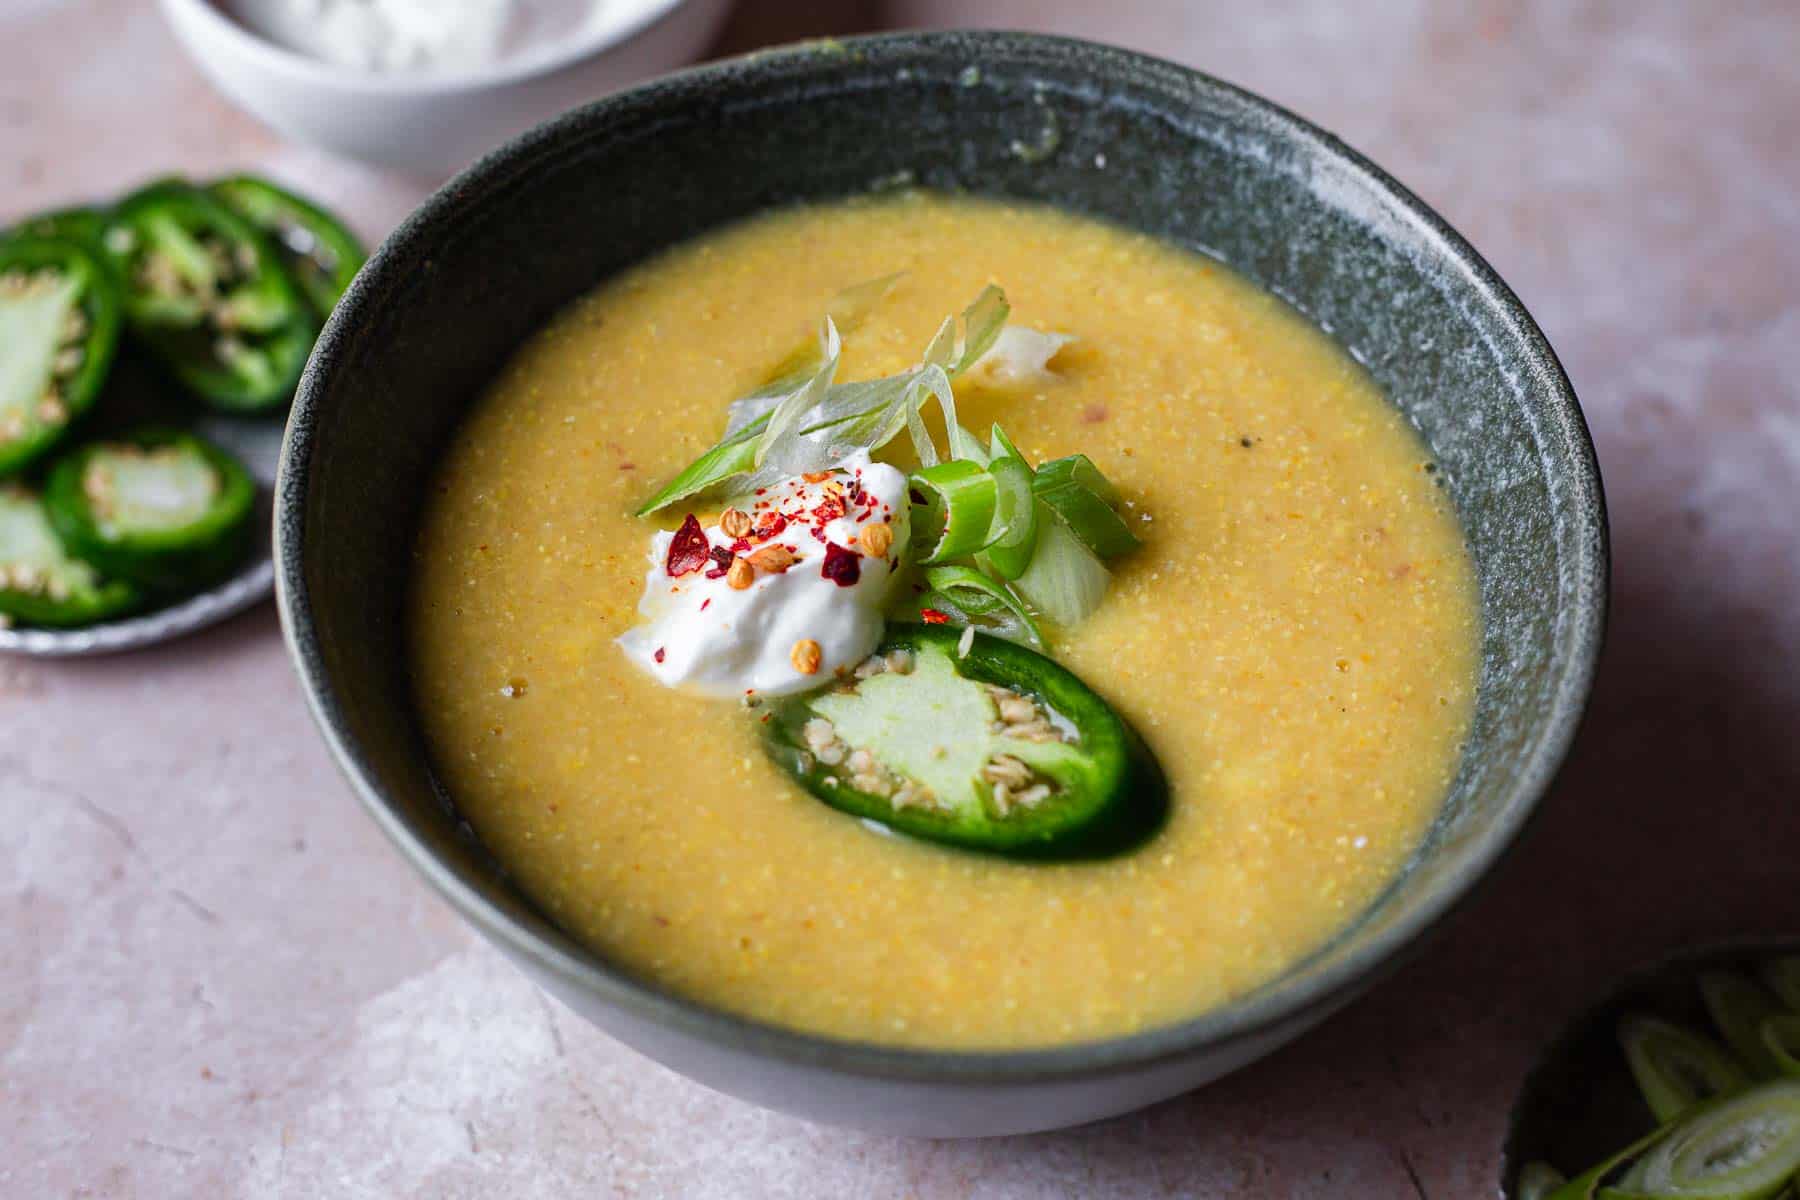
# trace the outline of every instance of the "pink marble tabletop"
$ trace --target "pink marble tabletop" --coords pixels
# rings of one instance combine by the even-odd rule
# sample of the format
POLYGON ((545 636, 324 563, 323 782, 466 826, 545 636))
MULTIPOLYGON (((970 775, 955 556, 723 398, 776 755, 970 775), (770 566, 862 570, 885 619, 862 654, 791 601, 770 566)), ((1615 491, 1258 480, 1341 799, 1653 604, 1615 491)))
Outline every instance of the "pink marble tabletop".
MULTIPOLYGON (((1634 961, 1717 934, 1800 929, 1800 337, 1800 6, 1585 0, 1207 5, 1171 1, 910 0, 842 8, 817 24, 772 1, 740 12, 722 51, 806 33, 958 23, 1040 28, 1125 43, 1212 71, 1298 109, 1380 161, 1464 231, 1524 297, 1564 359, 1594 427, 1613 508, 1616 620, 1589 726, 1532 839, 1424 955, 1361 1002, 1289 1049, 1204 1091, 1095 1128, 982 1143, 925 1143, 823 1129, 714 1095, 641 1059, 542 997, 419 882, 358 809, 307 719, 268 605, 184 643, 126 657, 65 665, 0 659, 0 1195, 11 1197, 1061 1196, 1480 1197, 1492 1195, 1507 1105, 1534 1051, 1570 1009, 1634 961)), ((148 0, 0 0, 0 224, 32 209, 114 191, 160 171, 252 167, 307 184, 379 237, 427 188, 281 142, 211 93, 170 40, 148 0)))

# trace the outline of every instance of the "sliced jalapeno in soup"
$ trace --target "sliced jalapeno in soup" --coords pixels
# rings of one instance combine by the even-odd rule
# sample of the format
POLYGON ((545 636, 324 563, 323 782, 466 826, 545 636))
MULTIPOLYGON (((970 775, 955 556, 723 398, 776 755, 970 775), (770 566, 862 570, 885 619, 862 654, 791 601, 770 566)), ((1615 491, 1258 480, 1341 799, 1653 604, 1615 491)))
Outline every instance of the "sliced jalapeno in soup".
POLYGON ((110 574, 157 589, 180 590, 208 584, 228 572, 245 554, 251 529, 255 484, 243 467, 223 451, 191 433, 145 432, 131 438, 88 445, 55 464, 47 483, 45 502, 55 531, 70 550, 110 574))
POLYGON ((280 407, 290 398, 317 333, 316 317, 275 253, 256 227, 209 194, 181 182, 164 181, 134 194, 120 205, 103 235, 106 251, 124 282, 126 319, 131 329, 181 382, 213 408, 253 413, 280 407))
POLYGON ((48 451, 92 404, 105 381, 117 347, 121 322, 119 297, 113 280, 98 258, 74 241, 22 237, 0 242, 0 476, 16 472, 48 451))
POLYGON ((1148 749, 1107 703, 1067 670, 1032 650, 991 635, 926 626, 892 625, 877 653, 835 686, 779 702, 764 725, 766 749, 806 790, 833 807, 916 837, 968 849, 1024 857, 1087 857, 1119 852, 1152 833, 1166 808, 1166 784, 1148 749))
POLYGON ((124 614, 140 605, 140 590, 125 581, 105 579, 94 566, 69 555, 53 530, 41 499, 16 483, 0 485, 0 619, 48 627, 70 627, 86 625, 124 614))
POLYGON ((258 177, 239 175, 215 182, 210 189, 217 197, 267 235, 321 321, 328 316, 367 257, 356 236, 333 215, 309 201, 258 177))

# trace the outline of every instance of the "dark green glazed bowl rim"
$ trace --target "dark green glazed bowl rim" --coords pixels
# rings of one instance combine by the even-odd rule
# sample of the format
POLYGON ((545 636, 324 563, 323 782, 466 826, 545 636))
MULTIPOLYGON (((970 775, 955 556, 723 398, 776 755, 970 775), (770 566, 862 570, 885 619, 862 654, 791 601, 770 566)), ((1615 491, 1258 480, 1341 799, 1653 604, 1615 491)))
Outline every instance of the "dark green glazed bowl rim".
POLYGON ((1119 1074, 1266 1039, 1269 1045, 1341 1006, 1399 964, 1471 891, 1518 839, 1565 757, 1584 715, 1603 643, 1610 567, 1604 499, 1591 439, 1569 382, 1543 335, 1519 301, 1475 250, 1415 196, 1331 135, 1257 96, 1193 70, 1145 55, 1071 39, 1019 33, 956 32, 884 35, 786 47, 681 72, 594 102, 536 127, 481 159, 434 194, 388 238, 353 284, 320 337, 293 406, 283 451, 275 517, 277 597, 284 633, 317 724, 366 809, 418 870, 482 933, 564 985, 644 1022, 729 1050, 871 1079, 1023 1085, 1119 1074), (320 397, 345 337, 379 301, 389 278, 415 260, 434 230, 482 196, 511 190, 584 128, 631 118, 648 120, 709 102, 743 84, 804 81, 841 62, 846 53, 868 66, 895 69, 923 63, 1074 60, 1100 86, 1123 80, 1226 113, 1377 198, 1381 211, 1368 219, 1399 224, 1514 341, 1507 357, 1533 395, 1544 440, 1559 442, 1573 465, 1557 518, 1570 524, 1566 638, 1559 640, 1552 699, 1540 716, 1541 731, 1493 823, 1467 858, 1408 911, 1372 930, 1352 932, 1355 944, 1336 961, 1299 979, 1283 976, 1231 1003, 1173 1025, 1107 1040, 1022 1050, 976 1051, 892 1047, 807 1034, 733 1015, 656 989, 603 961, 554 944, 514 919, 457 872, 401 818, 358 744, 321 650, 303 565, 307 485, 316 455, 320 397))

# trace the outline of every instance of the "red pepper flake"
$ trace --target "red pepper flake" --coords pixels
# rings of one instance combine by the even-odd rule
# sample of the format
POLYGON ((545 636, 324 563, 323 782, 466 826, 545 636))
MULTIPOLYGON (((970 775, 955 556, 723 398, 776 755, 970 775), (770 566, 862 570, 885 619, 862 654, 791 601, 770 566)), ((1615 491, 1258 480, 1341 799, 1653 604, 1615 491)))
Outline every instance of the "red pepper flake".
POLYGON ((711 597, 706 597, 703 601, 699 611, 704 611, 711 604, 711 597))
POLYGON ((738 538, 731 543, 730 550, 733 554, 746 554, 751 548, 751 543, 746 539, 742 538, 738 538))
POLYGON ((731 550, 721 547, 712 547, 709 551, 709 556, 715 565, 707 571, 705 577, 709 579, 716 579, 722 577, 728 573, 734 556, 731 550))
POLYGON ((948 624, 951 619, 948 615, 937 609, 927 607, 920 610, 920 618, 925 624, 938 625, 948 624))
POLYGON ((853 586, 859 581, 861 556, 857 553, 835 543, 827 543, 821 576, 831 580, 841 587, 853 586))
POLYGON ((812 512, 815 518, 822 523, 828 523, 844 516, 846 511, 843 502, 833 495, 822 498, 812 512))
POLYGON ((672 539, 667 553, 666 570, 670 577, 678 577, 700 569, 708 561, 710 544, 696 516, 690 512, 672 539))
POLYGON ((766 540, 776 536, 786 529, 789 520, 779 512, 765 512, 758 519, 754 535, 760 540, 766 540))
POLYGON ((659 664, 665 660, 665 648, 659 646, 655 651, 653 657, 655 662, 659 664))

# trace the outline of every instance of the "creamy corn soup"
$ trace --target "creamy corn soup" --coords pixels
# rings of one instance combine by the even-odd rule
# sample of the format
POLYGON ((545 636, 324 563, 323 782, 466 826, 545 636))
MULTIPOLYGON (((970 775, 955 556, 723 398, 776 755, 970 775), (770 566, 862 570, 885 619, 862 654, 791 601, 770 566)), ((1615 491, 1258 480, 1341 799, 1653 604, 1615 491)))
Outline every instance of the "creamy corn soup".
MULTIPOLYGON (((1285 306, 1216 263, 1143 236, 1049 210, 917 194, 770 214, 665 253, 578 300, 515 355, 459 433, 442 466, 417 545, 410 628, 418 710, 443 782, 487 845, 545 912, 611 962, 687 998, 788 1027, 866 1041, 954 1047, 1020 1047, 1110 1037, 1188 1018, 1268 981, 1348 925, 1399 872, 1445 796, 1471 716, 1479 622, 1470 563, 1425 448, 1359 367, 1285 306), (1000 421, 1033 463, 1081 451, 1117 485, 1142 548, 1109 562, 1113 582, 1097 612, 1048 647, 1142 734, 1170 781, 1167 822, 1136 849, 1102 861, 1022 862, 888 835, 807 795, 759 750, 756 710, 661 685, 614 642, 638 622, 648 537, 706 505, 687 501, 646 520, 631 514, 650 493, 721 435, 725 402, 754 388, 848 283, 905 272, 844 345, 839 379, 871 378, 910 366, 941 321, 991 281, 1005 288, 1016 324, 1073 335, 1048 380, 1022 390, 957 385, 962 424, 981 431, 1000 421)), ((876 454, 906 467, 903 438, 876 454)))

